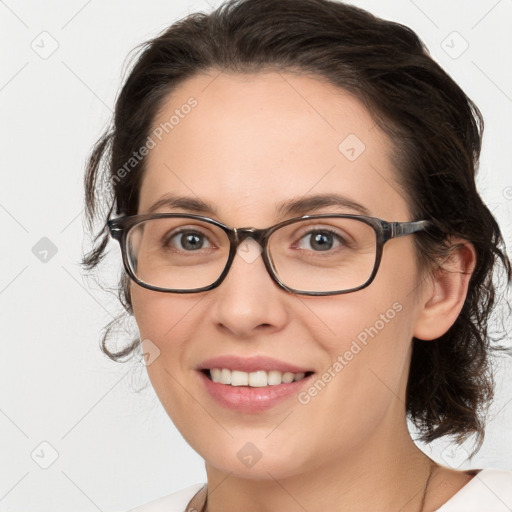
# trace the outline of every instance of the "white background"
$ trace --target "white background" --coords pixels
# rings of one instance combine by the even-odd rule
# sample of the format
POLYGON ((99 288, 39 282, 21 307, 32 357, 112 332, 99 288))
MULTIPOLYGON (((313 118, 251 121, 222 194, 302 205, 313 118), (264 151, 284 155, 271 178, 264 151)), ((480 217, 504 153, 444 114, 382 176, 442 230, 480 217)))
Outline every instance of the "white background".
MULTIPOLYGON (((8 0, 0 2, 0 38, 2 63, 0 68, 1 150, 0 220, 2 237, 0 284, 0 307, 2 322, 2 355, 0 362, 0 511, 120 511, 206 479, 202 460, 183 440, 162 409, 151 387, 137 393, 147 380, 142 364, 114 364, 100 352, 98 343, 103 326, 120 310, 115 298, 82 276, 79 264, 82 252, 89 247, 83 233, 83 171, 89 150, 107 124, 121 80, 123 65, 130 49, 188 13, 220 4, 211 0, 88 1, 84 0, 62 1, 8 0), (42 263, 32 250, 46 236, 58 251, 42 263), (53 47, 59 45, 52 55, 39 56, 53 47)), ((502 226, 509 248, 512 244, 512 164, 511 143, 512 95, 512 1, 422 0, 362 0, 352 3, 412 27, 426 43, 435 59, 447 70, 484 112, 486 127, 479 184, 482 195, 502 226)), ((510 357, 497 375, 497 397, 492 409, 497 418, 489 423, 484 447, 470 463, 464 448, 455 451, 442 441, 424 449, 441 463, 458 467, 491 467, 512 469, 512 366, 510 357)), ((112 241, 110 281, 115 284, 120 266, 117 246, 112 241)))

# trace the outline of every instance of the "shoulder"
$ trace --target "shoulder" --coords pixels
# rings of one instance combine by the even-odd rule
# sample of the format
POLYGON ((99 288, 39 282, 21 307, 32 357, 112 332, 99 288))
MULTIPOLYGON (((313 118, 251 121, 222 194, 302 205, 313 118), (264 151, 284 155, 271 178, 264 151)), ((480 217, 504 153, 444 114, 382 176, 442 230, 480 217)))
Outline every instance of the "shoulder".
POLYGON ((487 468, 476 472, 474 477, 451 498, 442 506, 435 511, 438 512, 480 512, 484 510, 487 512, 509 512, 512 508, 512 471, 493 468, 487 468))
POLYGON ((198 483, 166 496, 157 499, 129 510, 128 512, 185 512, 185 509, 192 498, 206 484, 198 483))

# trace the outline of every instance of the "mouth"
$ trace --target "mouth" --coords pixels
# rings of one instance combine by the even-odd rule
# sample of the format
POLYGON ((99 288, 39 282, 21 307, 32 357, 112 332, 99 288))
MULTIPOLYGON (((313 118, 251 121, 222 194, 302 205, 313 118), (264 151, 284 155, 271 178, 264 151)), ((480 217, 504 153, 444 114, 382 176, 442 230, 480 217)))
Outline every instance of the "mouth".
POLYGON ((213 382, 236 387, 262 387, 277 386, 283 384, 288 384, 300 381, 315 373, 311 371, 301 372, 283 372, 276 370, 259 370, 248 372, 226 368, 206 368, 200 370, 207 378, 213 382))
POLYGON ((226 354, 203 361, 196 369, 206 393, 218 404, 229 409, 246 413, 260 413, 284 403, 289 403, 298 392, 310 382, 314 373, 311 368, 271 357, 260 355, 249 357, 243 357, 237 354, 226 354))

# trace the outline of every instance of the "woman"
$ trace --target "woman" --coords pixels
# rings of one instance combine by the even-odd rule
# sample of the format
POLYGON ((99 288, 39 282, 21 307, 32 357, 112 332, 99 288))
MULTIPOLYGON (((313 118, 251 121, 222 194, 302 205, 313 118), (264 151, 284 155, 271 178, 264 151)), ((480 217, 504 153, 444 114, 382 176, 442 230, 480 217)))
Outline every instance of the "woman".
POLYGON ((148 374, 164 408, 189 444, 205 459, 207 481, 137 509, 222 511, 255 510, 450 512, 458 510, 506 511, 512 507, 512 472, 487 468, 461 472, 434 462, 415 445, 405 423, 409 416, 427 442, 450 434, 460 442, 475 434, 478 451, 484 436, 483 415, 494 391, 488 371, 491 351, 502 349, 490 341, 486 326, 494 305, 493 269, 501 265, 510 284, 511 273, 499 227, 474 188, 481 141, 482 120, 478 109, 428 54, 412 30, 343 3, 324 0, 244 0, 227 2, 211 14, 192 14, 147 43, 128 77, 117 100, 113 127, 100 139, 91 156, 86 178, 86 199, 91 223, 99 206, 97 195, 105 185, 112 198, 103 237, 83 261, 90 270, 100 262, 110 235, 121 243, 125 271, 119 296, 137 322, 141 338, 116 354, 102 347, 115 360, 143 348, 148 374))

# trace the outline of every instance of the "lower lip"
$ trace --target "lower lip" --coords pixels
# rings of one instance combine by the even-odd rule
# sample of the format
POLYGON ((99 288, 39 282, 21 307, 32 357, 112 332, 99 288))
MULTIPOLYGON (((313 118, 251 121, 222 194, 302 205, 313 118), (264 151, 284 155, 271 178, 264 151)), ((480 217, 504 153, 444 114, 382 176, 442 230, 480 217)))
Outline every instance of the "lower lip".
POLYGON ((214 382, 200 371, 199 375, 208 393, 220 404, 230 409, 245 412, 260 412, 268 409, 297 394, 300 390, 310 379, 315 374, 312 374, 298 381, 263 387, 233 386, 214 382))

